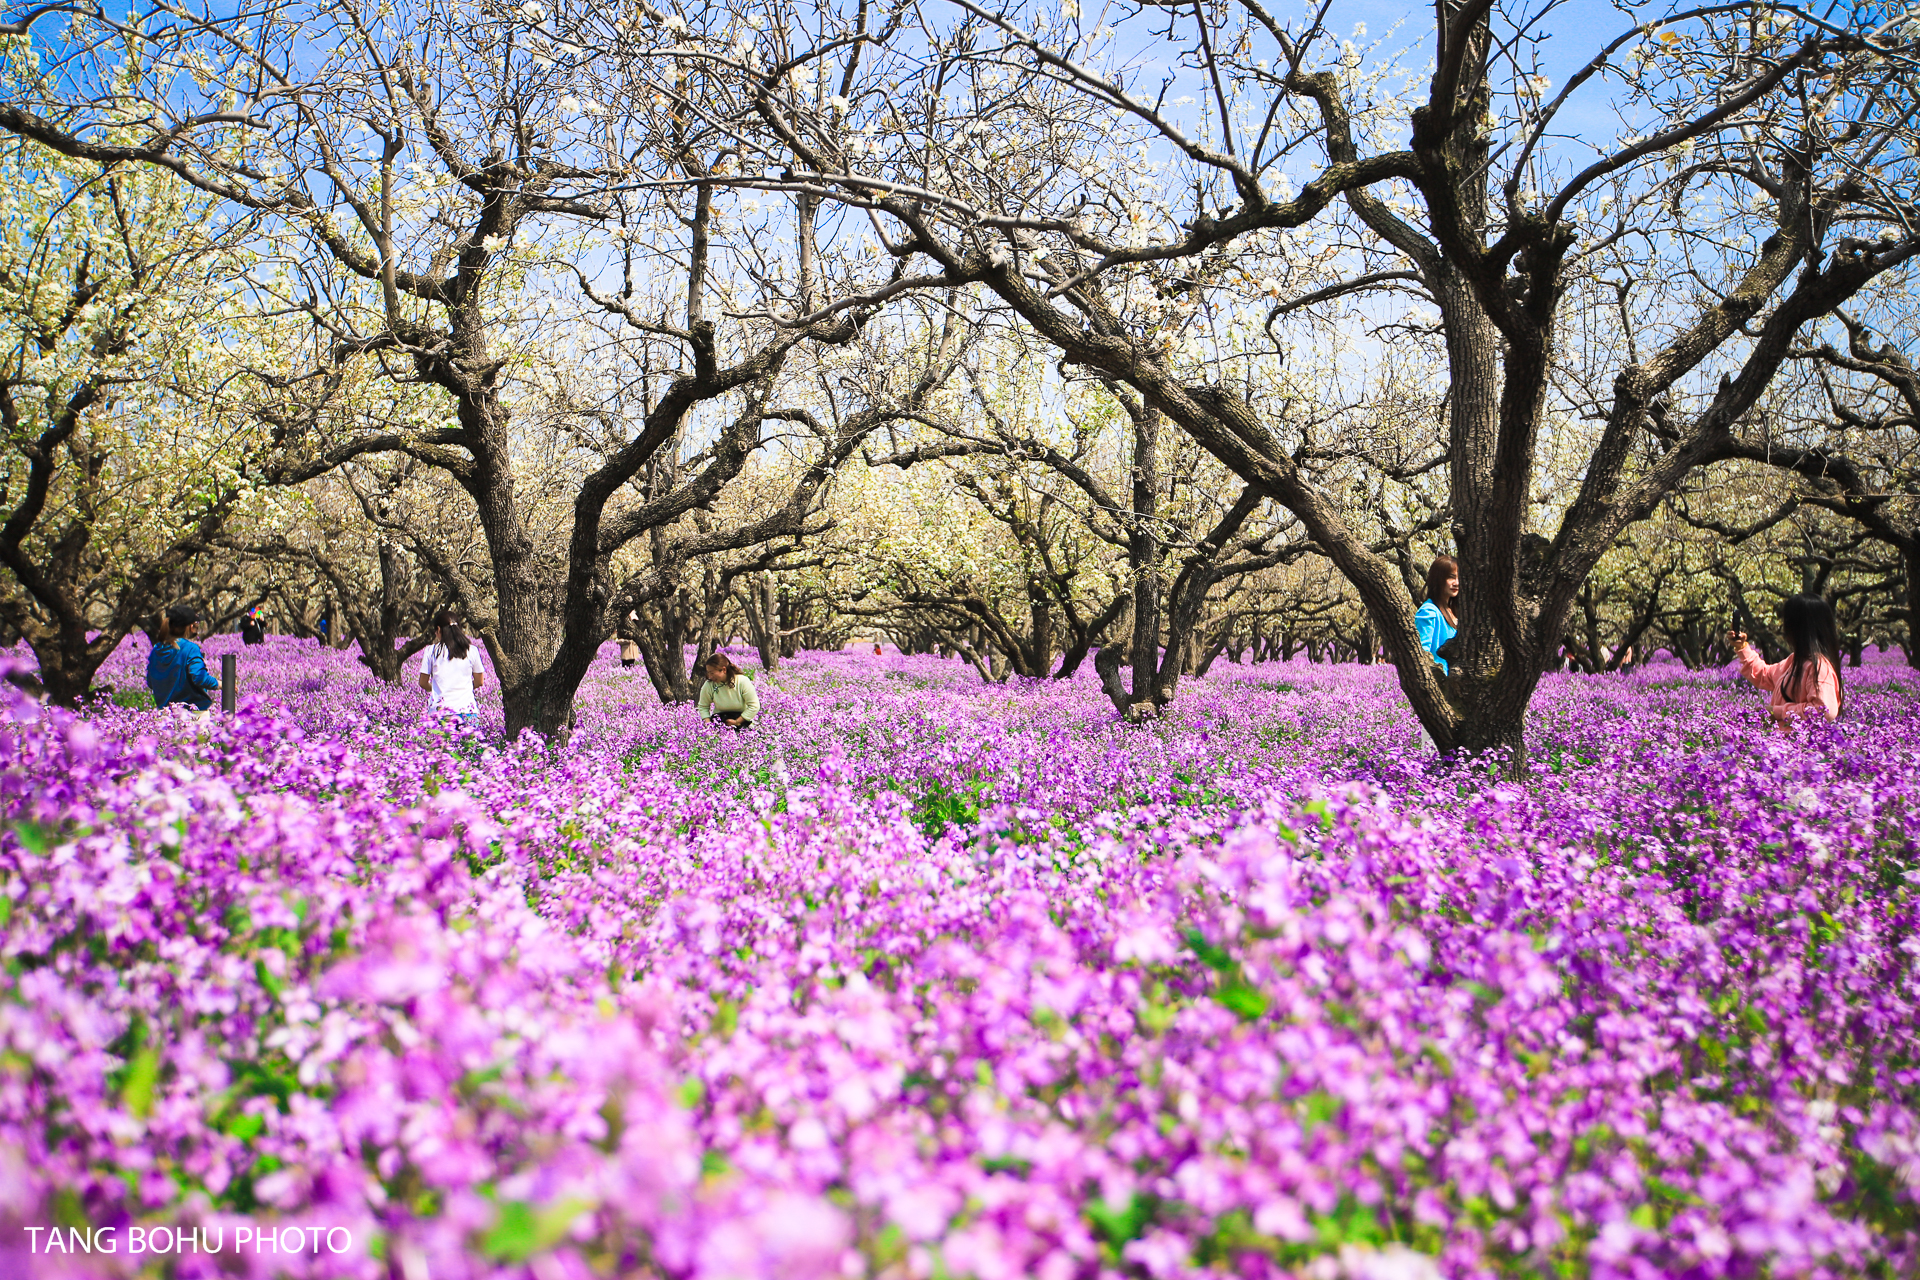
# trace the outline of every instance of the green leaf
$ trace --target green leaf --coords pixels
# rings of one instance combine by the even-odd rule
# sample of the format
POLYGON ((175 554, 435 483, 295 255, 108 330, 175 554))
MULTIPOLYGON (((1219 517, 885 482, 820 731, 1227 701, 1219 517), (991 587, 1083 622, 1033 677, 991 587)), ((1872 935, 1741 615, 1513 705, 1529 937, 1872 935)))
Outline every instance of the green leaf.
POLYGON ((1339 1115, 1345 1104, 1343 1100, 1323 1090, 1316 1089, 1301 1098, 1303 1117, 1303 1131, 1309 1135, 1320 1126, 1330 1123, 1339 1115))
POLYGON ((265 1118, 258 1114, 243 1114, 234 1116, 224 1127, 228 1134, 244 1142, 250 1141, 261 1133, 265 1126, 265 1118))
POLYGON ((1236 968, 1236 962, 1226 950, 1210 943, 1198 929, 1190 928, 1185 931, 1185 941, 1203 963, 1217 972, 1225 973, 1236 968))
POLYGON ((1215 993, 1217 1001, 1244 1021, 1251 1021, 1260 1017, 1269 1009, 1270 1001, 1266 994, 1258 989, 1240 982, 1234 982, 1223 986, 1215 993))
POLYGON ((36 856, 44 856, 54 844, 54 833, 51 829, 34 822, 13 823, 11 828, 22 847, 36 856))
POLYGON ((126 1077, 121 1090, 121 1106, 143 1120, 149 1115, 160 1068, 160 1056, 156 1046, 148 1045, 138 1051, 129 1064, 126 1077))
POLYGON ((738 1004, 729 998, 721 997, 716 1000, 716 1010, 709 1029, 711 1034, 721 1038, 730 1037, 737 1026, 739 1010, 738 1004))
POLYGON ((1117 1249, 1142 1236, 1154 1218, 1159 1203, 1155 1198, 1135 1193, 1125 1205, 1116 1207, 1103 1199, 1091 1199, 1084 1208, 1085 1215, 1110 1246, 1117 1249))
POLYGON ((1484 1008, 1490 1007, 1500 1001, 1502 994, 1498 989, 1473 980, 1466 980, 1461 985, 1473 995, 1477 1004, 1484 1008))
POLYGON ((1351 1194, 1342 1197, 1333 1214, 1313 1214, 1312 1221, 1321 1246, 1330 1250, 1353 1244, 1377 1247, 1391 1239, 1390 1231, 1381 1223, 1377 1210, 1362 1204, 1351 1194))
POLYGON ((592 1205, 588 1202, 570 1197, 539 1209, 525 1202, 512 1201, 501 1206, 497 1220, 481 1242, 481 1250, 492 1259, 518 1264, 550 1248, 564 1238, 572 1224, 592 1205))

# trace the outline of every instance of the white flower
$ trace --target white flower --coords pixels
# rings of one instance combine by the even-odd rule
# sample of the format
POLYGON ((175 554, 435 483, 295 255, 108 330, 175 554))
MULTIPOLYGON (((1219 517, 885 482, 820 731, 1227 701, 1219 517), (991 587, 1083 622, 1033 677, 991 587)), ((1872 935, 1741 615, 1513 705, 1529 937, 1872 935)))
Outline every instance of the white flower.
POLYGON ((667 29, 677 35, 683 36, 689 33, 689 25, 684 18, 677 14, 669 14, 663 22, 667 29))
POLYGON ((836 94, 829 98, 828 103, 830 107, 843 114, 850 110, 850 104, 848 99, 842 95, 836 94))
POLYGON ((561 96, 557 103, 559 110, 572 114, 579 111, 581 105, 579 100, 571 94, 561 96))
POLYGON ((1441 1273, 1433 1258, 1397 1244, 1390 1244, 1379 1250, 1351 1245, 1342 1245, 1339 1254, 1341 1268, 1349 1280, 1440 1280, 1441 1273))

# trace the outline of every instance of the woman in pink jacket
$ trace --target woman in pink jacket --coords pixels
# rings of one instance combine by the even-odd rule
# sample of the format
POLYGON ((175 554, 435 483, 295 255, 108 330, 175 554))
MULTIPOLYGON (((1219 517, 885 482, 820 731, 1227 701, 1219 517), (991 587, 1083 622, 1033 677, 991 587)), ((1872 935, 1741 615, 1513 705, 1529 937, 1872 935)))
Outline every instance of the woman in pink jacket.
POLYGON ((1800 595, 1785 600, 1781 609, 1782 628, 1792 648, 1791 656, 1769 665, 1749 643, 1745 632, 1729 631, 1728 638, 1745 677, 1760 688, 1772 693, 1768 712, 1781 730, 1789 730, 1802 714, 1818 709, 1830 722, 1838 719, 1846 703, 1837 657, 1839 651, 1837 619, 1831 604, 1820 596, 1800 595))

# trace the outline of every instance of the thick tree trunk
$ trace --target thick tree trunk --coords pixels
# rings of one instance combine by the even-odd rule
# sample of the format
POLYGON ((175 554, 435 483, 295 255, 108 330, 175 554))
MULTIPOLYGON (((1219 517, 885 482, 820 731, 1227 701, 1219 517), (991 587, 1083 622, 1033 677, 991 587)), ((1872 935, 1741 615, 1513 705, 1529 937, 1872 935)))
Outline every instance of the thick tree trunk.
POLYGON ((782 655, 780 649, 778 633, 779 626, 773 577, 771 573, 762 573, 757 583, 749 586, 748 600, 757 600, 757 606, 749 611, 749 624, 764 670, 770 672, 778 669, 782 655))
POLYGON ((1155 530, 1159 494, 1158 443, 1162 414, 1156 409, 1123 400, 1134 430, 1128 563, 1130 575, 1131 637, 1125 648, 1102 648, 1094 663, 1104 691, 1121 717, 1131 720, 1156 712, 1160 704, 1160 646, 1164 586, 1161 544, 1155 530), (1131 688, 1121 679, 1121 664, 1130 664, 1131 688))
POLYGON ((1045 585, 1030 575, 1028 585, 1030 626, 1027 648, 1019 675, 1031 678, 1045 678, 1051 664, 1054 647, 1054 629, 1050 602, 1045 592, 1045 585))
POLYGON ((1476 703, 1463 718, 1456 736, 1455 751, 1474 757, 1500 756, 1502 772, 1512 775, 1524 773, 1529 765, 1524 729, 1525 711, 1537 678, 1523 686, 1517 682, 1510 686, 1496 688, 1490 696, 1476 703))
POLYGON ((1904 652, 1909 666, 1920 670, 1920 531, 1899 545, 1903 570, 1907 636, 1904 652))
POLYGON ((638 641, 644 664, 662 702, 672 704, 692 701, 697 696, 685 664, 686 621, 679 597, 658 602, 655 608, 642 610, 638 641))
MULTIPOLYGON (((1195 645, 1198 654, 1193 673, 1196 677, 1205 677, 1211 666, 1223 652, 1227 651, 1232 634, 1232 627, 1228 625, 1210 645, 1195 645)), ((1236 653, 1231 660, 1239 666, 1239 657, 1236 653)))
POLYGON ((1055 679, 1068 678, 1075 674, 1092 648, 1115 623, 1128 606, 1130 597, 1123 592, 1114 599, 1101 614, 1087 623, 1078 633, 1072 646, 1064 653, 1059 667, 1054 674, 1055 679))
POLYGON ((39 637, 28 636, 28 642, 35 656, 49 704, 75 709, 88 697, 95 674, 111 650, 87 645, 83 638, 76 644, 73 637, 63 632, 39 637))

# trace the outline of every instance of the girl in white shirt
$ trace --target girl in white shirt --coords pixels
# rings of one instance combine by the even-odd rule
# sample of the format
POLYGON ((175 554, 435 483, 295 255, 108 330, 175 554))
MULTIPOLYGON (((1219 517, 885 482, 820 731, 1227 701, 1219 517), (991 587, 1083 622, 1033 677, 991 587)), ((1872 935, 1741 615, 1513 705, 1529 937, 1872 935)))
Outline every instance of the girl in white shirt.
POLYGON ((436 641, 423 655, 418 684, 429 693, 428 715, 451 715, 470 723, 477 719, 475 693, 484 683, 484 672, 463 629, 449 614, 443 614, 436 630, 436 641))

